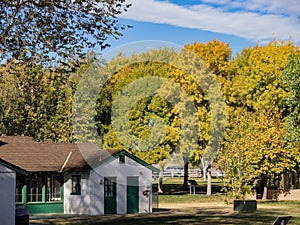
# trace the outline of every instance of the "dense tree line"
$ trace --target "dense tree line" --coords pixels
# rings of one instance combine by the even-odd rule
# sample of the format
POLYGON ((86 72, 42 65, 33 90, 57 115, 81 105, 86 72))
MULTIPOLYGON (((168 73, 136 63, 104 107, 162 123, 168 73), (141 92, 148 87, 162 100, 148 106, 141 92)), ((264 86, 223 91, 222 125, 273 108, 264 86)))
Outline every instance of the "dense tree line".
MULTIPOLYGON (((81 77, 90 68, 95 66, 95 70, 108 70, 115 71, 105 84, 97 98, 95 121, 99 137, 105 149, 125 149, 151 164, 163 162, 175 152, 181 156, 187 166, 189 162, 198 165, 202 165, 205 171, 209 171, 211 165, 219 166, 226 173, 223 182, 225 189, 236 197, 244 195, 260 182, 266 188, 271 174, 280 174, 299 168, 300 157, 299 152, 299 79, 300 57, 299 48, 291 41, 272 41, 264 45, 258 44, 253 47, 246 48, 233 57, 229 44, 215 40, 207 43, 195 43, 185 45, 180 53, 168 48, 126 56, 120 54, 108 62, 97 65, 93 55, 88 56, 77 72, 58 70, 54 70, 22 61, 9 61, 0 66, 0 92, 0 131, 2 135, 25 135, 34 137, 38 141, 72 142, 77 140, 73 133, 72 120, 72 106, 76 89, 81 77), (218 82, 226 107, 226 130, 216 158, 210 159, 203 157, 209 150, 213 107, 207 95, 195 80, 188 73, 173 65, 181 65, 184 69, 186 49, 201 58, 218 82), (195 106, 198 122, 196 130, 198 138, 190 141, 197 143, 197 147, 191 147, 188 142, 180 143, 181 136, 187 132, 180 114, 184 107, 181 102, 195 106), (136 99, 128 115, 128 136, 136 137, 135 141, 126 137, 121 140, 123 131, 114 129, 114 122, 121 123, 116 115, 121 115, 123 111, 115 111, 112 116, 113 104, 121 104, 116 100, 121 99, 126 103, 129 94, 136 99), (139 93, 146 92, 154 88, 156 95, 139 97, 139 93), (162 134, 155 143, 145 142, 154 134, 162 134), (183 93, 178 90, 182 88, 192 100, 183 102, 183 93), (178 84, 170 89, 165 80, 178 84), (164 124, 164 133, 161 132, 160 124, 164 124), (142 80, 144 76, 157 79, 142 80)), ((205 85, 206 67, 199 62, 199 67, 195 75, 200 77, 205 85)), ((186 114, 185 120, 192 120, 194 115, 186 114)), ((222 106, 214 105, 218 109, 222 106)), ((133 102, 127 102, 129 106, 133 102)))

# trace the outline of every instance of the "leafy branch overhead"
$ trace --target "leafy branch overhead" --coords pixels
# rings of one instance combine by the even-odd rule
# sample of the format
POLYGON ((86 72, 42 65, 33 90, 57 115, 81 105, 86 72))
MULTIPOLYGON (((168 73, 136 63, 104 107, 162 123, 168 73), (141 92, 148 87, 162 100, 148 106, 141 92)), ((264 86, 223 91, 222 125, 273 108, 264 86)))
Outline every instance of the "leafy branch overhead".
POLYGON ((82 57, 89 50, 95 47, 103 48, 108 47, 107 38, 111 37, 117 38, 121 35, 120 30, 124 29, 129 26, 118 24, 117 16, 127 10, 131 4, 126 4, 124 0, 73 0, 75 1, 63 0, 48 1, 46 0, 2 0, 0 3, 0 61, 12 58, 17 59, 31 59, 38 55, 42 55, 44 60, 65 59, 71 57, 82 57))

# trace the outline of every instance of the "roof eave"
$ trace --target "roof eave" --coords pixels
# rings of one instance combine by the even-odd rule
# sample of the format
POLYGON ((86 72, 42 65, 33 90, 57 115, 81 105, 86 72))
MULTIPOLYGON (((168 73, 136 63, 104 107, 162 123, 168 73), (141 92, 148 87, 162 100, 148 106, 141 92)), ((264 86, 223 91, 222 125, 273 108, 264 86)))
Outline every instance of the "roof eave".
POLYGON ((21 168, 6 161, 0 158, 0 164, 10 169, 15 171, 16 172, 26 176, 30 175, 29 174, 29 172, 21 168))

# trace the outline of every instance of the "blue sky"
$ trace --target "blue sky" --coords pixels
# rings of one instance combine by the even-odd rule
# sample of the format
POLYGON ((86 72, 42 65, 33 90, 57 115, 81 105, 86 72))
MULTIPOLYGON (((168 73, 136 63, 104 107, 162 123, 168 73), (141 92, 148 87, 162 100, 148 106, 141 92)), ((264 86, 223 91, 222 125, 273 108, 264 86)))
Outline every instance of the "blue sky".
POLYGON ((217 39, 230 44, 234 54, 241 51, 245 47, 253 46, 259 42, 263 44, 275 38, 285 40, 291 37, 298 46, 300 43, 300 0, 192 0, 188 1, 172 0, 167 1, 157 0, 129 0, 125 1, 132 4, 128 11, 119 16, 120 23, 134 26, 124 31, 124 35, 117 40, 109 40, 112 49, 121 45, 137 41, 152 40, 171 42, 181 46, 188 43, 199 42, 205 42, 217 39))

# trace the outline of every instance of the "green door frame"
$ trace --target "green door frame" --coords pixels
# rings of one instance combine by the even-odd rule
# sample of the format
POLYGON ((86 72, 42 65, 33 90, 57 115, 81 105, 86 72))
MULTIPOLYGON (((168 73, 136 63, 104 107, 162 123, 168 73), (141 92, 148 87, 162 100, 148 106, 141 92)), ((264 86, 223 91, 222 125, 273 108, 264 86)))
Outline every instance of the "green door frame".
POLYGON ((137 176, 128 176, 127 179, 127 213, 138 213, 139 211, 139 177, 137 176))
POLYGON ((116 181, 116 177, 105 177, 104 180, 104 214, 116 214, 117 212, 117 203, 116 198, 117 194, 116 181))

